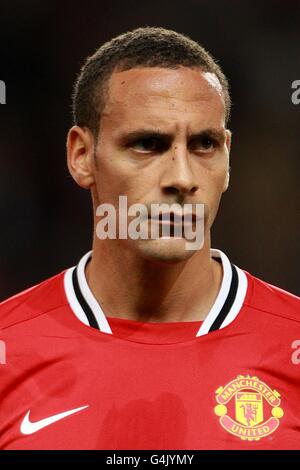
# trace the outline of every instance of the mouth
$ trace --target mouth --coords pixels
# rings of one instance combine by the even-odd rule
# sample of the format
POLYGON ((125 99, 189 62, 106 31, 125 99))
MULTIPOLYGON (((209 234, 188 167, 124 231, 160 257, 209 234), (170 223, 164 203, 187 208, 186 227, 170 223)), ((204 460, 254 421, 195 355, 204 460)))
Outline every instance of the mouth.
POLYGON ((158 233, 159 238, 174 239, 180 239, 185 238, 186 234, 186 230, 196 232, 198 224, 202 219, 194 213, 187 213, 183 214, 172 211, 170 212, 161 212, 163 213, 149 215, 148 219, 149 225, 153 224, 157 226, 158 233))
POLYGON ((175 212, 166 212, 164 213, 160 213, 156 215, 152 216, 149 216, 148 220, 154 221, 154 222, 166 225, 183 225, 181 226, 195 224, 196 222, 200 222, 201 219, 195 214, 193 213, 182 214, 182 213, 179 214, 175 212))

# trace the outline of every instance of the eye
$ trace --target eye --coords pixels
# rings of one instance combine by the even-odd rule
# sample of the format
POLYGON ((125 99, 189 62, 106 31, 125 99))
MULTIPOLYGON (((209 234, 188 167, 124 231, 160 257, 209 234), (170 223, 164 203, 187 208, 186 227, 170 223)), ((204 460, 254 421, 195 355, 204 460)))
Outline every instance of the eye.
POLYGON ((217 145, 217 144, 216 140, 208 136, 203 136, 193 140, 190 144, 190 147, 192 151, 209 152, 214 150, 217 145))
POLYGON ((166 143, 160 139, 156 137, 144 137, 146 138, 141 138, 130 144, 131 148, 139 152, 143 153, 160 152, 164 151, 166 147, 166 143))

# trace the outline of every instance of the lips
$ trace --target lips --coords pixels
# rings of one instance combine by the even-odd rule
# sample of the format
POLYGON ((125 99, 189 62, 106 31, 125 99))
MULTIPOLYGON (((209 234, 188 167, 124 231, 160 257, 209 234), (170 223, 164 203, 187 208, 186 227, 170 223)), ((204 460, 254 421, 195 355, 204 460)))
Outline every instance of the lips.
POLYGON ((149 219, 163 224, 179 225, 193 224, 200 220, 200 219, 197 215, 193 213, 183 214, 181 213, 179 214, 175 212, 163 212, 165 213, 160 213, 156 215, 150 216, 149 219))

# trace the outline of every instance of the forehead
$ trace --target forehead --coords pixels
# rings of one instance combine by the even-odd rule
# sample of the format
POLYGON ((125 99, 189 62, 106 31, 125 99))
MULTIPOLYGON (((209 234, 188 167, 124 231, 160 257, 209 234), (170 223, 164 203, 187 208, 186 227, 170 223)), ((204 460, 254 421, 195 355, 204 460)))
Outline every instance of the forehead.
POLYGON ((214 74, 202 71, 197 68, 190 68, 182 67, 175 69, 171 69, 156 67, 143 67, 113 73, 108 83, 108 90, 102 117, 124 122, 139 120, 160 122, 169 119, 183 119, 210 118, 221 123, 225 118, 225 109, 222 88, 218 79, 214 74))

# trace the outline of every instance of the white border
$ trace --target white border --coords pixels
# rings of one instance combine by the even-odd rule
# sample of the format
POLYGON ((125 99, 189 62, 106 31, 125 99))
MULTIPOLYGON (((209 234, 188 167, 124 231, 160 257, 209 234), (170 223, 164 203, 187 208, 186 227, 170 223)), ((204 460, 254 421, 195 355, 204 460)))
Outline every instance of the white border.
POLYGON ((89 323, 84 311, 83 310, 79 302, 78 301, 73 287, 72 276, 74 269, 76 269, 76 265, 66 271, 64 278, 64 284, 65 292, 66 296, 71 308, 78 319, 84 323, 84 324, 89 326, 89 323))
POLYGON ((88 261, 92 254, 92 250, 83 256, 78 265, 78 280, 81 292, 94 314, 96 318, 100 331, 112 334, 111 328, 105 315, 100 306, 89 287, 86 279, 85 272, 85 267, 88 261))
MULTIPOLYGON (((211 249, 211 256, 221 258, 223 270, 223 277, 220 289, 216 299, 214 303, 198 331, 196 337, 202 336, 208 333, 211 326, 220 312, 227 298, 230 288, 232 277, 232 270, 230 262, 226 255, 221 250, 211 249)), ((89 250, 81 259, 78 265, 78 281, 83 296, 95 315, 100 331, 107 333, 112 334, 112 331, 105 315, 89 287, 85 275, 85 267, 93 252, 89 250)), ((231 308, 222 324, 221 323, 220 329, 230 324, 237 316, 243 304, 247 291, 247 278, 245 273, 240 269, 236 267, 238 275, 238 286, 236 296, 231 308)), ((77 267, 72 267, 66 271, 64 279, 64 285, 67 298, 71 308, 80 321, 89 326, 89 323, 85 313, 78 301, 73 287, 72 278, 73 271, 77 267)))
POLYGON ((222 265, 223 269, 223 277, 220 289, 216 299, 214 303, 209 312, 205 318, 201 326, 196 335, 198 337, 208 333, 211 326, 219 314, 227 298, 230 289, 232 278, 232 270, 230 262, 226 255, 222 251, 215 249, 211 249, 211 256, 214 257, 221 258, 222 265))
POLYGON ((242 307, 244 301, 246 296, 248 286, 248 282, 246 274, 239 268, 236 266, 237 271, 238 275, 238 290, 234 301, 230 310, 223 323, 221 324, 220 329, 230 324, 237 316, 242 307))
MULTIPOLYGON (((229 292, 232 278, 232 270, 230 262, 226 255, 221 250, 211 249, 211 254, 212 256, 221 258, 223 269, 223 278, 220 290, 216 300, 197 333, 196 337, 198 337, 209 333, 210 328, 220 312, 225 302, 229 292)), ((245 273, 236 266, 238 274, 238 284, 236 296, 231 308, 223 322, 219 328, 220 329, 230 324, 237 316, 243 304, 247 290, 247 279, 245 273)))

